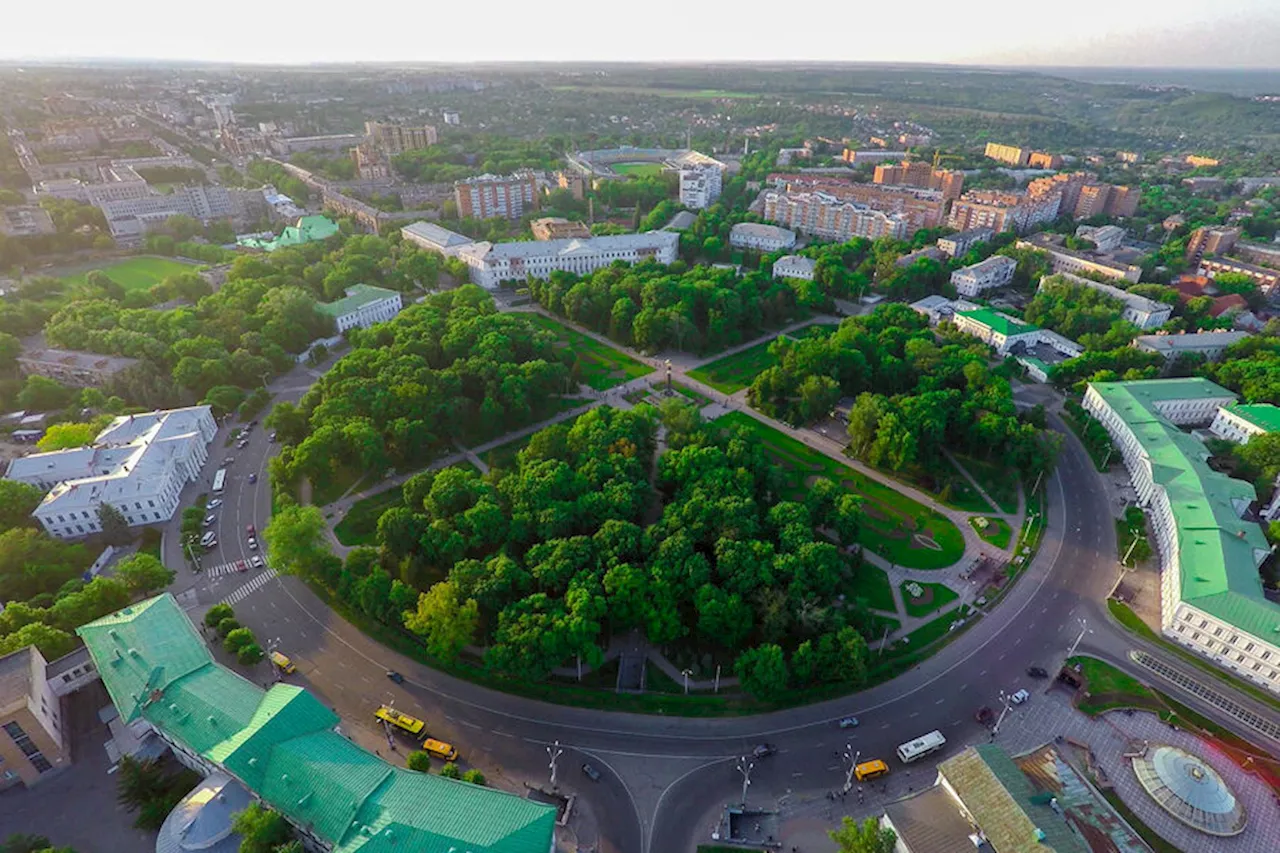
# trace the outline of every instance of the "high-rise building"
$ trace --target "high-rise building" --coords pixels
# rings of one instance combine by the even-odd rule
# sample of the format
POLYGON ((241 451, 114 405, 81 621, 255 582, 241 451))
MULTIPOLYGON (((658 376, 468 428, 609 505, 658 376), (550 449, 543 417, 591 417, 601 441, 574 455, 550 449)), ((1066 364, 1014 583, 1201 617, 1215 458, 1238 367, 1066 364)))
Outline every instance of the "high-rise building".
POLYGON ((1116 217, 1127 217, 1135 215, 1141 198, 1141 190, 1137 187, 1122 185, 1113 185, 1105 214, 1116 217))
POLYGON ((711 164, 704 164, 679 169, 679 194, 681 204, 691 209, 702 209, 710 206, 720 197, 722 186, 722 176, 720 166, 711 164))
POLYGON ((1199 264, 1204 255, 1222 255, 1228 253, 1235 245, 1242 233, 1241 229, 1232 227, 1206 227, 1196 228, 1189 237, 1186 253, 1188 264, 1193 267, 1199 264))
POLYGON ((875 184, 911 186, 940 191, 946 200, 957 198, 962 194, 964 177, 963 172, 941 169, 934 169, 928 161, 903 161, 898 164, 881 164, 876 167, 873 179, 875 184))
POLYGON ((1078 171, 1039 178, 1030 182, 1027 189, 1029 196, 1040 196, 1056 192, 1061 194, 1060 213, 1070 215, 1077 220, 1102 215, 1122 217, 1134 215, 1141 195, 1139 188, 1113 185, 1098 181, 1096 174, 1091 172, 1078 171))
POLYGON ((845 241, 855 237, 874 239, 885 236, 901 238, 906 236, 909 224, 908 217, 900 213, 886 213, 852 201, 845 201, 829 193, 821 192, 799 193, 767 191, 762 194, 763 217, 767 219, 803 233, 828 239, 845 241))
POLYGON ((587 187, 586 177, 576 171, 562 170, 555 173, 558 188, 569 191, 575 199, 580 201, 584 199, 587 187))
POLYGON ((990 228, 996 232, 1007 231, 1024 232, 1041 223, 1051 221, 1057 217, 1062 198, 1060 192, 1052 192, 1033 194, 988 190, 968 191, 953 203, 948 222, 949 227, 963 231, 975 228, 990 228))
POLYGON ((1028 158, 1028 167, 1033 168, 1052 169, 1054 170, 1061 169, 1064 162, 1061 155, 1047 152, 1037 151, 1032 151, 1028 158))
POLYGON ((436 128, 429 125, 418 127, 372 121, 365 121, 365 130, 368 140, 376 149, 389 156, 426 148, 437 143, 438 138, 436 128))
POLYGON ((539 200, 536 177, 530 170, 522 170, 507 176, 498 176, 487 174, 455 182, 455 199, 459 217, 484 219, 501 216, 510 219, 519 219, 528 210, 537 209, 539 200))
POLYGON ((381 150, 368 141, 357 146, 351 150, 351 156, 356 168, 358 177, 362 180, 376 180, 390 177, 390 165, 381 150))
POLYGON ((986 144, 984 155, 988 158, 1016 166, 1027 166, 1031 152, 1018 146, 990 142, 986 144))

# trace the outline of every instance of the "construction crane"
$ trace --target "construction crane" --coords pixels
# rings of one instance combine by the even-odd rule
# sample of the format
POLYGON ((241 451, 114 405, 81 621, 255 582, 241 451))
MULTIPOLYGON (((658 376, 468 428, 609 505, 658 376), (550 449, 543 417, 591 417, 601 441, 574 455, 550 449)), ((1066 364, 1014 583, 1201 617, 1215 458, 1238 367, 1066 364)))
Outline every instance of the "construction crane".
POLYGON ((943 154, 939 149, 935 149, 932 163, 932 167, 934 170, 938 169, 940 162, 944 160, 959 160, 963 158, 958 155, 943 154))

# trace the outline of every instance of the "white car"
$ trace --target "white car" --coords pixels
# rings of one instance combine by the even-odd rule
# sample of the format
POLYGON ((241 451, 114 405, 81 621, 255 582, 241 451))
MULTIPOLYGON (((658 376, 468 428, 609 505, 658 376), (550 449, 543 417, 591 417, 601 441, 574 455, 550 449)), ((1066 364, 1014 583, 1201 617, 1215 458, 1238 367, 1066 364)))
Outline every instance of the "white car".
POLYGON ((216 519, 216 515, 210 514, 203 520, 203 525, 207 527, 215 523, 216 519))
POLYGON ((263 568, 264 563, 260 555, 255 554, 250 557, 250 563, 254 569, 259 569, 263 568))
POLYGON ((1030 698, 1029 692, 1025 689, 1021 689, 1010 696, 1010 701, 1014 704, 1022 704, 1030 698))
POLYGON ((248 537, 247 544, 250 550, 257 550, 258 546, 257 540, 253 537, 248 537))
POLYGON ((215 499, 209 501, 206 505, 206 509, 212 510, 217 508, 223 504, 223 500, 215 498, 215 499))

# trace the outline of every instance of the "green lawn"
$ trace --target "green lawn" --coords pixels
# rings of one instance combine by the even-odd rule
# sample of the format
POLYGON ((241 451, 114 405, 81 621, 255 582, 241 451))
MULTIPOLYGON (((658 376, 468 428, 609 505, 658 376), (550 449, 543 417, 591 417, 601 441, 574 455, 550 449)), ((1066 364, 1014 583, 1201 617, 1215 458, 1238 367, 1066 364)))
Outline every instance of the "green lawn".
POLYGON ((555 333, 568 349, 577 357, 582 381, 595 390, 605 390, 653 372, 653 368, 612 347, 580 333, 540 314, 528 314, 529 320, 536 325, 555 333))
POLYGON ((885 571, 869 563, 865 562, 854 570, 853 577, 843 586, 841 591, 851 598, 862 601, 866 607, 891 613, 897 610, 891 587, 885 571))
MULTIPOLYGON (((687 398, 692 402, 701 407, 709 405, 712 401, 704 395, 678 382, 672 382, 672 389, 687 398)), ((660 383, 654 386, 656 390, 660 391, 665 389, 665 383, 660 383)))
POLYGON ((334 528, 335 535, 342 544, 347 546, 374 545, 376 540, 378 522, 383 512, 402 503, 402 493, 400 487, 395 487, 356 502, 334 528))
POLYGON ((975 513, 988 513, 994 509, 963 474, 944 457, 935 471, 920 468, 904 471, 895 471, 879 469, 884 475, 905 483, 934 496, 939 501, 959 510, 975 513))
POLYGON ((1006 549, 1012 536, 1011 526, 1004 519, 997 517, 985 517, 988 523, 985 529, 979 526, 976 517, 970 519, 970 524, 982 539, 1001 549, 1006 549))
POLYGON ((996 502, 1000 510, 1009 514, 1015 514, 1018 509, 1018 500, 1019 478, 1016 472, 991 462, 957 454, 957 460, 982 488, 990 498, 996 502))
POLYGON ((663 165, 659 163, 645 162, 632 162, 615 164, 611 166, 612 170, 618 174, 627 176, 648 177, 653 177, 662 174, 663 170, 663 165))
MULTIPOLYGON (((128 292, 139 290, 146 290, 168 276, 186 272, 192 272, 196 269, 194 265, 167 258, 157 257, 133 257, 98 268, 110 278, 118 283, 128 292)), ((62 280, 73 285, 83 285, 89 270, 85 271, 64 277, 62 280)))
POLYGON ((952 565, 964 555, 964 540, 960 532, 949 519, 923 506, 892 488, 874 480, 741 412, 730 412, 716 420, 725 426, 743 426, 758 435, 771 455, 779 461, 788 497, 801 500, 814 477, 824 476, 863 498, 864 520, 859 540, 862 545, 898 565, 918 569, 936 569, 952 565))
POLYGON ((916 582, 907 581, 900 584, 899 588, 901 592, 907 615, 913 617, 922 617, 930 615, 958 598, 958 594, 948 587, 942 584, 930 583, 918 583, 924 592, 920 599, 913 599, 908 591, 908 585, 916 582))
MULTIPOLYGON (((343 466, 332 476, 319 483, 312 483, 311 505, 322 507, 342 497, 347 491, 363 481, 368 473, 358 467, 350 466, 343 466)), ((361 490, 357 487, 355 491, 361 490)))
POLYGON ((1066 661, 1069 666, 1078 666, 1086 681, 1087 696, 1078 703, 1079 709, 1086 714, 1095 715, 1109 709, 1125 707, 1145 708, 1158 712, 1166 710, 1155 692, 1144 686, 1135 678, 1096 658, 1085 656, 1075 656, 1066 661))
POLYGON ((776 358, 769 353, 768 349, 772 341, 766 341, 742 351, 720 359, 688 372, 689 376, 723 393, 730 394, 749 386, 760 373, 777 364, 776 358))

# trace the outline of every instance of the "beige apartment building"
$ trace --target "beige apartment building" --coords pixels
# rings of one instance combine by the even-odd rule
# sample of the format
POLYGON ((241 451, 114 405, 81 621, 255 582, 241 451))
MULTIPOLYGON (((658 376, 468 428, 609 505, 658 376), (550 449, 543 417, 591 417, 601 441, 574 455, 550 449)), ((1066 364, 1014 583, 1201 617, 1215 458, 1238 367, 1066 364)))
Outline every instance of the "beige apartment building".
POLYGON ((369 141, 376 149, 389 156, 426 148, 437 143, 438 137, 435 127, 427 125, 417 127, 372 121, 365 121, 365 131, 369 141))
POLYGON ((873 179, 875 184, 893 185, 917 187, 941 192, 944 199, 951 200, 960 197, 963 191, 964 177, 962 172, 943 169, 936 169, 927 161, 904 161, 897 164, 881 164, 876 167, 873 179))
POLYGON ((59 699, 50 687, 46 677, 46 662, 35 646, 29 646, 0 658, 0 790, 22 783, 31 787, 54 775, 54 771, 68 764, 70 760, 62 728, 59 699))
POLYGON ((984 155, 988 158, 1015 166, 1027 166, 1031 151, 1016 146, 990 142, 986 144, 984 155))

